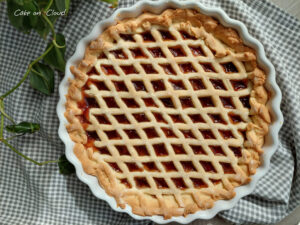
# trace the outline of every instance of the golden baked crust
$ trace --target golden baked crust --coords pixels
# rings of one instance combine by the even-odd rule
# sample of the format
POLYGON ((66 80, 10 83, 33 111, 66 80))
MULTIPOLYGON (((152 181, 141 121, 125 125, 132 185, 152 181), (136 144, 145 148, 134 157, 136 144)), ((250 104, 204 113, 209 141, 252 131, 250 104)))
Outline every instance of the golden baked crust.
POLYGON ((131 205, 133 213, 143 216, 161 215, 167 218, 190 214, 200 210, 211 208, 216 200, 233 198, 235 194, 234 187, 248 183, 260 164, 260 156, 269 124, 271 120, 266 104, 268 95, 264 87, 266 73, 257 67, 255 51, 244 45, 237 32, 230 28, 226 28, 213 18, 190 9, 169 9, 158 15, 144 13, 136 18, 123 20, 108 28, 94 41, 87 47, 84 58, 77 67, 70 67, 75 79, 69 81, 65 116, 69 122, 67 129, 71 138, 75 143, 74 151, 86 173, 97 176, 99 183, 106 193, 114 197, 120 207, 124 208, 126 204, 131 205), (152 98, 152 103, 147 104, 145 98, 152 98), (96 99, 89 103, 88 97, 96 99), (142 146, 139 151, 137 146, 142 146))

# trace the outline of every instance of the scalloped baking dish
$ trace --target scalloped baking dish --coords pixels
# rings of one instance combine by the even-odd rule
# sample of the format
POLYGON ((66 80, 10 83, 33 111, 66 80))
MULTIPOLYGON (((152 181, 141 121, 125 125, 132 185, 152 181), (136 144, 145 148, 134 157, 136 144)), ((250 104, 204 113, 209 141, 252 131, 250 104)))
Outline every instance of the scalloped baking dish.
POLYGON ((275 70, 273 66, 266 57, 262 44, 254 38, 250 36, 244 24, 236 20, 231 19, 221 8, 211 8, 194 1, 183 1, 171 0, 167 1, 161 0, 156 2, 148 1, 141 1, 131 7, 119 9, 114 12, 111 17, 97 23, 89 34, 79 41, 74 54, 67 62, 65 72, 65 76, 59 87, 59 91, 60 99, 57 106, 57 113, 60 121, 59 132, 59 136, 66 146, 66 157, 75 167, 78 178, 89 186, 93 194, 98 198, 106 201, 112 209, 121 212, 126 212, 136 220, 148 219, 161 224, 172 222, 176 222, 186 224, 191 222, 196 219, 209 219, 213 217, 221 211, 230 209, 235 206, 239 199, 252 193, 258 180, 265 175, 270 166, 270 159, 275 152, 278 144, 278 133, 283 123, 283 117, 280 110, 281 92, 275 80, 275 70), (68 90, 68 79, 73 77, 69 69, 71 65, 76 65, 84 56, 85 49, 89 42, 97 38, 105 28, 116 23, 117 18, 120 20, 125 18, 136 17, 145 11, 151 12, 157 14, 168 8, 191 8, 199 10, 202 13, 217 18, 223 26, 231 27, 238 31, 245 44, 256 50, 259 66, 266 72, 267 76, 266 87, 271 95, 267 105, 270 111, 272 118, 272 122, 270 125, 270 130, 265 140, 263 148, 264 152, 262 156, 262 164, 257 170, 256 174, 251 177, 252 179, 249 184, 235 188, 236 196, 230 200, 220 200, 215 203, 213 208, 196 212, 185 217, 174 217, 166 220, 161 216, 151 216, 143 217, 132 213, 130 206, 127 205, 125 209, 118 208, 114 198, 106 194, 104 190, 99 186, 97 178, 87 174, 83 170, 82 165, 73 152, 74 143, 70 138, 66 129, 67 120, 64 116, 66 99, 65 96, 68 90))

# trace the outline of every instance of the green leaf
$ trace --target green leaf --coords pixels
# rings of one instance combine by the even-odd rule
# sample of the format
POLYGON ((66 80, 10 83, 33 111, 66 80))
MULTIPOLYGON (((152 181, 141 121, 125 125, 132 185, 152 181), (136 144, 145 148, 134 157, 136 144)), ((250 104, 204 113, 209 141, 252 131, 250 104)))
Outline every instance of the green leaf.
POLYGON ((22 32, 29 33, 31 29, 35 27, 37 24, 38 20, 38 16, 32 14, 35 12, 39 12, 39 9, 37 5, 34 0, 7 0, 7 9, 8 17, 12 25, 22 32))
POLYGON ((35 63, 37 64, 34 64, 29 74, 30 78, 30 83, 32 87, 41 92, 47 95, 49 95, 54 92, 54 71, 48 66, 44 64, 40 63, 35 63))
POLYGON ((70 4, 70 0, 55 0, 55 2, 56 8, 60 11, 58 12, 62 12, 66 11, 66 15, 68 12, 70 4))
MULTIPOLYGON (((64 72, 66 63, 64 57, 65 52, 66 48, 58 48, 54 46, 49 53, 45 56, 43 60, 47 64, 54 67, 54 68, 60 70, 58 71, 64 72)), ((56 41, 58 45, 63 46, 65 45, 65 39, 63 35, 61 34, 57 34, 56 37, 56 41)), ((53 42, 46 47, 47 50, 51 44, 52 46, 53 44, 53 42)))
POLYGON ((33 133, 39 130, 40 129, 40 125, 36 123, 26 122, 21 122, 21 123, 13 125, 10 125, 6 126, 6 130, 13 133, 33 133))
POLYGON ((69 175, 75 173, 75 167, 69 162, 64 154, 59 158, 59 160, 58 164, 60 173, 65 175, 69 175))

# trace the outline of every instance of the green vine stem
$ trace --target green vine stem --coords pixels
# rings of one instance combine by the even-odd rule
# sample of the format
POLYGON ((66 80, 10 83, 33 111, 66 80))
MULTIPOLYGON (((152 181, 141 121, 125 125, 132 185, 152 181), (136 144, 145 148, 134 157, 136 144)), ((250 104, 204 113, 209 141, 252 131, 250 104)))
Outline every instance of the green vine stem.
POLYGON ((50 0, 48 4, 45 8, 44 10, 45 12, 48 11, 51 6, 53 2, 53 0, 50 0))
POLYGON ((14 125, 15 123, 12 117, 9 116, 4 110, 4 104, 3 99, 0 98, 0 111, 1 115, 2 115, 12 122, 14 125))
POLYGON ((37 58, 29 65, 27 70, 25 74, 22 79, 21 79, 17 85, 7 92, 0 97, 0 100, 2 100, 17 89, 26 79, 34 64, 35 64, 45 57, 53 47, 53 45, 50 45, 48 49, 41 55, 37 58))
POLYGON ((57 163, 60 161, 58 160, 53 160, 41 162, 38 162, 23 154, 11 145, 5 140, 1 140, 2 142, 3 143, 17 154, 27 160, 28 160, 37 165, 40 166, 51 163, 57 163))
MULTIPOLYGON (((0 129, 0 138, 3 139, 3 135, 4 123, 4 116, 1 112, 1 116, 0 129)), ((4 106, 3 101, 0 101, 0 108, 4 109, 4 106)))
POLYGON ((44 10, 42 16, 44 20, 48 23, 49 27, 50 27, 53 38, 52 43, 53 43, 55 47, 60 48, 64 48, 65 46, 66 45, 61 46, 57 44, 56 39, 56 34, 52 23, 45 14, 44 10))

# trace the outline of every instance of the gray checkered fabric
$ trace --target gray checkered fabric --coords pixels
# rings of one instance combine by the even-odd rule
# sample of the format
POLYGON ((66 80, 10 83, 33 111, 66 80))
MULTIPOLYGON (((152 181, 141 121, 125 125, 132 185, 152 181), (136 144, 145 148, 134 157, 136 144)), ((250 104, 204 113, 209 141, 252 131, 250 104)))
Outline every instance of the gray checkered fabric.
MULTIPOLYGON (((300 22, 275 6, 265 0, 198 0, 203 4, 222 8, 230 17, 241 21, 246 24, 251 35, 258 39, 264 45, 267 56, 276 68, 277 81, 283 93, 282 111, 286 120, 280 134, 280 144, 276 153, 273 157, 271 167, 268 173, 258 184, 253 194, 242 199, 233 209, 218 214, 235 224, 272 224, 286 216, 300 203, 300 167, 300 53, 300 22)), ((23 224, 52 224, 59 225, 70 224, 113 225, 142 224, 152 224, 148 221, 135 221, 126 214, 114 212, 107 203, 94 197, 86 185, 79 181, 75 175, 65 176, 59 174, 57 165, 49 165, 41 167, 36 166, 22 159, 9 149, 0 144, 0 224, 23 224)), ((52 96, 47 97, 33 90, 27 81, 4 101, 7 113, 19 122, 24 120, 37 122, 41 124, 41 132, 16 139, 10 142, 27 155, 39 161, 57 159, 64 151, 64 146, 57 135, 58 125, 58 119, 56 115, 56 106, 58 99, 58 86, 63 74, 57 74, 55 82, 55 92, 52 96)), ((0 7, 0 93, 6 92, 19 80, 24 73, 28 64, 42 52, 46 45, 36 33, 28 35, 20 33, 9 24, 6 12, 6 3, 1 2, 0 7)), ((95 23, 110 16, 113 10, 105 3, 96 0, 80 1, 73 1, 68 17, 59 20, 56 26, 59 31, 64 33, 67 41, 66 57, 69 58, 74 52, 77 42, 90 31, 95 23)), ((119 7, 125 7, 133 4, 135 0, 122 0, 119 7)))

